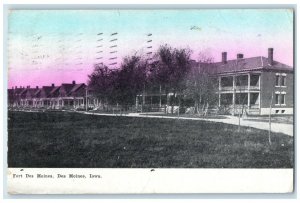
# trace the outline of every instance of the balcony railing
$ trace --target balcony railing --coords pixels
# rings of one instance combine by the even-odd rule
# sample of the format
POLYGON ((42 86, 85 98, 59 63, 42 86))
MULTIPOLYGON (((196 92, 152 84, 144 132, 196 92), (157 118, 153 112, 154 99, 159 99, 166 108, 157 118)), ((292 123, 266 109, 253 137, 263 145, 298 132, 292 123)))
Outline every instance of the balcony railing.
MULTIPOLYGON (((248 90, 248 86, 235 86, 235 90, 247 91, 248 90)), ((233 91, 233 86, 227 86, 225 87, 221 87, 221 89, 219 90, 224 91, 233 91)), ((249 90, 260 90, 259 86, 251 86, 250 85, 249 90)))

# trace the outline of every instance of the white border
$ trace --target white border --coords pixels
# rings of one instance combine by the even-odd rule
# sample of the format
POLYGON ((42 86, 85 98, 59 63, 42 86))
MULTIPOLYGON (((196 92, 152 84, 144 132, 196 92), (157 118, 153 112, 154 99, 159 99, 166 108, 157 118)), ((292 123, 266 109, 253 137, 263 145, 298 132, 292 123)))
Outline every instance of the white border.
MULTIPOLYGON (((68 5, 74 4, 74 0, 51 0, 53 1, 48 0, 42 2, 38 0, 31 0, 27 1, 21 0, 4 0, 4 4, 25 4, 23 3, 32 4, 70 4, 68 5)), ((225 4, 237 4, 246 5, 250 3, 253 4, 257 4, 256 6, 260 4, 267 4, 271 2, 267 0, 263 0, 241 1, 241 2, 230 0, 222 1, 224 0, 211 0, 203 3, 227 5, 225 4)), ((148 0, 144 0, 143 3, 147 3, 166 4, 170 3, 177 4, 200 4, 195 0, 187 0, 183 1, 179 0, 175 0, 171 2, 167 0, 162 0, 155 2, 148 0)), ((275 4, 298 4, 297 0, 272 0, 272 7, 275 4)), ((6 87, 6 78, 1 77, 1 81, 4 86, 0 93, 1 100, 0 103, 2 107, 4 107, 4 95, 5 95, 3 91, 6 87)), ((102 4, 124 4, 123 0, 109 0, 111 1, 105 0, 107 1, 101 1, 102 4)), ((98 2, 94 0, 87 0, 83 1, 77 3, 79 4, 97 4, 98 2)), ((141 1, 135 0, 126 1, 126 4, 141 4, 141 1)), ((220 198, 220 196, 206 196, 206 198, 220 198)), ((7 145, 3 141, 3 137, 1 137, 2 147, 7 145)), ((259 195, 260 198, 271 198, 272 196, 263 196, 259 195)), ((274 200, 261 200, 264 202, 274 202, 274 200)), ((1 116, 0 122, 3 123, 5 118, 1 116)), ((0 72, 3 76, 5 72, 2 68, 0 72)), ((241 198, 241 196, 230 196, 232 198, 241 198)), ((204 198, 200 196, 194 196, 191 198, 204 198)), ((4 115, 3 109, 5 108, 1 108, 1 115, 4 115)), ((3 163, 6 167, 6 159, 5 157, 3 163)), ((3 46, 3 32, 2 35, 1 42, 3 46)), ((292 200, 282 200, 285 202, 294 201, 292 200)), ((289 198, 296 198, 295 194, 294 196, 289 196, 289 198)), ((1 61, 3 65, 3 59, 1 56, 1 61)), ((1 168, 2 176, 3 174, 3 168, 1 168)), ((297 16, 297 26, 299 21, 297 16)), ((52 198, 47 196, 42 198, 52 198)), ((253 196, 248 196, 248 198, 253 198, 253 196)), ((1 11, 3 12, 3 7, 1 7, 1 11)), ((3 48, 1 51, 3 57, 3 48)), ((3 18, 0 22, 3 23, 3 18)), ((227 202, 232 202, 232 199, 227 202)), ((297 60, 299 56, 297 53, 297 60)), ((297 71, 297 78, 299 76, 297 71)), ((223 198, 227 198, 224 195, 223 198)), ((34 198, 33 196, 28 198, 34 198)), ((1 129, 3 126, 1 124, 1 129)), ((4 152, 6 148, 4 147, 4 152)), ((299 170, 297 167, 297 172, 299 170)), ((73 198, 69 196, 68 198, 73 198)), ((294 81, 297 83, 297 80, 294 81)), ((127 201, 131 202, 132 200, 127 201)), ((298 138, 297 143, 298 145, 298 138)), ((298 46, 298 40, 297 43, 298 46)), ((296 99, 296 93, 295 96, 296 99)), ((254 201, 257 202, 257 200, 254 201)), ((298 100, 297 103, 298 105, 298 100)), ((298 109, 297 112, 298 114, 298 109)), ((2 130, 3 133, 3 128, 2 130)), ((65 198, 67 197, 62 197, 65 198)))
POLYGON ((288 193, 293 191, 293 169, 153 169, 149 168, 139 169, 99 169, 91 168, 87 169, 79 168, 74 169, 32 168, 30 169, 12 168, 8 170, 8 191, 12 194, 59 194, 63 193, 68 194, 149 194, 196 193, 288 193), (51 178, 37 178, 38 174, 45 175, 51 175, 51 178), (70 174, 74 175, 78 175, 82 178, 77 178, 69 177, 70 174), (90 178, 90 174, 100 176, 97 178, 90 178), (57 177, 64 174, 66 178, 57 177), (27 178, 25 174, 29 174, 27 178))

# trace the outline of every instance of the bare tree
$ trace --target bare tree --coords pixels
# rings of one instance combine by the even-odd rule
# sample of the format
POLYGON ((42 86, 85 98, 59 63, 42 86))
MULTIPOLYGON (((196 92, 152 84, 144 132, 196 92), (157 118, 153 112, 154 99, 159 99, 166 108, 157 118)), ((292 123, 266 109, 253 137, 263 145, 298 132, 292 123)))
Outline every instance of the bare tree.
MULTIPOLYGON (((237 83, 239 86, 239 95, 237 100, 239 101, 239 107, 237 108, 238 112, 238 132, 240 132, 241 126, 241 113, 245 112, 244 111, 244 105, 246 96, 242 98, 243 82, 242 78, 235 75, 233 79, 235 83, 235 86, 233 90, 235 95, 236 96, 237 96, 236 93, 237 83), (240 106, 242 106, 241 110, 240 107, 240 106)), ((245 65, 245 61, 241 58, 240 59, 238 58, 233 65, 234 67, 234 71, 236 72, 240 72, 238 71, 242 70, 245 65)), ((234 99, 233 108, 233 114, 235 114, 235 110, 236 108, 235 104, 236 102, 234 99)))
POLYGON ((164 88, 164 91, 167 98, 169 93, 173 95, 168 102, 172 109, 172 114, 173 112, 175 99, 175 95, 177 95, 178 104, 180 103, 182 91, 184 90, 184 86, 185 84, 184 79, 190 70, 191 68, 190 60, 191 50, 187 48, 183 49, 179 49, 173 48, 166 44, 167 45, 160 46, 157 52, 154 57, 157 62, 153 64, 153 71, 150 77, 158 84, 164 88))
POLYGON ((186 81, 186 89, 184 90, 184 94, 187 99, 192 99, 194 102, 195 114, 202 115, 206 116, 209 107, 214 105, 217 100, 217 96, 216 92, 217 90, 216 79, 214 73, 213 60, 211 58, 202 59, 197 66, 193 68, 187 76, 186 81))

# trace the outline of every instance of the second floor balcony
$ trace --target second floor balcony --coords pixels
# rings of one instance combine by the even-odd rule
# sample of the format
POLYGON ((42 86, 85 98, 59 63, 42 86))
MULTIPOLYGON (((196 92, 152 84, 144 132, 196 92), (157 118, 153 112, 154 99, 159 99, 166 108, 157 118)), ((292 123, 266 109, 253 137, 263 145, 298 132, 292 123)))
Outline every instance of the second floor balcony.
POLYGON ((220 76, 219 79, 219 90, 222 91, 243 91, 260 90, 260 75, 258 74, 248 74, 246 75, 242 75, 224 76, 220 76))

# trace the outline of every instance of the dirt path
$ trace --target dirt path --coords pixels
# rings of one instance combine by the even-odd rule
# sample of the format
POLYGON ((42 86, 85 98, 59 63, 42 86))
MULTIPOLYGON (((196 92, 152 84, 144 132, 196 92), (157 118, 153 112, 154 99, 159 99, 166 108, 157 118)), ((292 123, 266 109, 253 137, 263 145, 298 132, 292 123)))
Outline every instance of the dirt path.
MULTIPOLYGON (((216 119, 210 118, 205 119, 203 118, 197 118, 181 117, 165 116, 145 115, 141 115, 138 113, 131 113, 127 114, 123 114, 122 116, 133 117, 154 118, 161 118, 174 119, 195 120, 201 120, 215 122, 219 122, 229 124, 238 125, 238 118, 233 116, 226 116, 226 118, 220 118, 216 119)), ((277 123, 272 123, 271 127, 271 131, 274 132, 283 133, 289 135, 289 136, 293 136, 293 125, 291 124, 277 123)), ((264 130, 269 130, 269 124, 265 122, 261 122, 252 120, 244 120, 242 117, 240 121, 241 126, 251 127, 264 130)), ((84 112, 80 112, 80 113, 96 115, 109 116, 120 116, 120 114, 110 114, 98 113, 84 112)))

